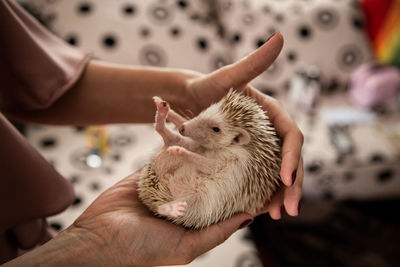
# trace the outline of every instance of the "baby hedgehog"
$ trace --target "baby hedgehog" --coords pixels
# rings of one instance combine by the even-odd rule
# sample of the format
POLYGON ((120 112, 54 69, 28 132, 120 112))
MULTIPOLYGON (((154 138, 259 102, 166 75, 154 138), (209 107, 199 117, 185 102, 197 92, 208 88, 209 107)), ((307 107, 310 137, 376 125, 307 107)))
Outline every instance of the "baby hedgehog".
POLYGON ((164 140, 164 147, 143 169, 142 177, 139 183, 139 197, 146 206, 157 215, 169 219, 173 222, 188 228, 196 229, 203 228, 220 221, 228 218, 237 213, 244 212, 255 215, 271 197, 280 185, 280 176, 281 152, 280 141, 267 117, 259 105, 252 99, 230 90, 228 94, 217 103, 210 106, 196 117, 187 121, 170 108, 168 103, 157 97, 153 98, 157 108, 155 128, 164 140), (167 119, 175 125, 180 132, 169 129, 165 125, 167 119))

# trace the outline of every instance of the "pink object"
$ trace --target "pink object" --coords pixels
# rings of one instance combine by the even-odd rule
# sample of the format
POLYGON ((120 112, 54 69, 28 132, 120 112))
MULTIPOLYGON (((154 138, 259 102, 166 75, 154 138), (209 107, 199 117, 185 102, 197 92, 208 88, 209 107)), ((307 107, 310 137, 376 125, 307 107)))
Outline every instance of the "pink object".
POLYGON ((385 67, 369 63, 361 66, 353 72, 350 82, 350 89, 349 96, 352 103, 360 107, 369 108, 381 104, 390 104, 395 98, 397 92, 400 87, 400 70, 395 67, 385 67))

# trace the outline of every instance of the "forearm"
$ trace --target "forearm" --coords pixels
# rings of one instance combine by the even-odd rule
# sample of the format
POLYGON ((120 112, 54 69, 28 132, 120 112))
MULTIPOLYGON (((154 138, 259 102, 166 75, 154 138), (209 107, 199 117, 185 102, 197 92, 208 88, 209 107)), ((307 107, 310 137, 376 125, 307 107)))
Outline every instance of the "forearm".
POLYGON ((79 81, 53 105, 45 110, 29 112, 20 111, 7 114, 11 117, 18 120, 54 124, 70 124, 81 125, 115 123, 144 122, 154 122, 155 109, 151 98, 156 95, 160 96, 179 110, 185 110, 189 108, 186 98, 186 82, 188 77, 195 77, 195 73, 172 69, 135 67, 91 61, 79 81))
POLYGON ((47 267, 55 266, 59 267, 68 266, 106 266, 110 263, 105 262, 103 255, 98 251, 94 249, 90 240, 83 240, 78 233, 70 232, 67 230, 57 236, 43 245, 29 252, 6 263, 1 266, 8 267, 15 267, 22 266, 26 267, 35 266, 49 266, 47 267))

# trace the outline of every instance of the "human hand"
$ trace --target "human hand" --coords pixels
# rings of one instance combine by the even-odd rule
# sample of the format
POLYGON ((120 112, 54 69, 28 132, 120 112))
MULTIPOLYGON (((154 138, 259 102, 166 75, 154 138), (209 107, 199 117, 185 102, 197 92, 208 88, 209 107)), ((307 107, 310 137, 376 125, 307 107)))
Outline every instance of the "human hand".
MULTIPOLYGON (((239 228, 252 221, 252 217, 247 214, 238 214, 230 219, 211 226, 202 230, 189 230, 162 219, 155 217, 139 200, 137 194, 137 183, 141 175, 139 170, 113 186, 100 195, 78 219, 70 227, 59 235, 73 235, 75 239, 83 241, 86 253, 81 253, 86 266, 146 266, 180 264, 188 263, 198 256, 220 244, 239 228), (84 257, 92 259, 87 261, 84 257)), ((81 246, 76 244, 77 249, 81 246)))
POLYGON ((303 163, 301 154, 301 150, 303 143, 303 136, 296 124, 278 100, 263 94, 247 84, 267 69, 274 61, 278 55, 283 45, 283 38, 281 34, 277 33, 271 37, 263 46, 246 57, 233 64, 226 66, 207 75, 195 75, 188 80, 187 84, 192 111, 197 113, 210 105, 218 101, 232 88, 254 98, 259 105, 265 110, 270 120, 273 124, 278 135, 283 140, 282 149, 282 162, 280 174, 284 184, 283 188, 274 195, 272 199, 265 207, 264 212, 268 211, 272 219, 280 219, 282 215, 284 207, 289 215, 295 216, 299 213, 303 179, 303 163))

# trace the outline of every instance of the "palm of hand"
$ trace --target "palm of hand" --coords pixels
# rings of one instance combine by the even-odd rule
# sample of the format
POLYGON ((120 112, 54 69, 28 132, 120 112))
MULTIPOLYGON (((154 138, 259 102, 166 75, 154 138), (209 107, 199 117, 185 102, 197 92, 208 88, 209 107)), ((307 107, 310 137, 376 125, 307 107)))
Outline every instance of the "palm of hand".
MULTIPOLYGON (((102 255, 106 259, 114 259, 113 266, 125 265, 132 266, 147 266, 188 263, 198 256, 226 240, 233 232, 237 230, 240 224, 251 217, 244 214, 235 216, 229 220, 219 223, 203 230, 189 230, 154 216, 140 201, 137 194, 137 183, 140 177, 139 171, 126 178, 107 190, 73 223, 72 230, 84 231, 87 241, 92 241, 99 250, 98 255, 102 255)), ((103 261, 110 264, 107 260, 103 261)))
POLYGON ((122 258, 116 258, 117 262, 128 262, 132 259, 132 265, 144 266, 152 262, 156 263, 159 262, 165 264, 167 260, 177 250, 181 250, 184 242, 185 229, 153 216, 139 200, 136 193, 139 174, 136 173, 126 178, 103 193, 77 220, 73 225, 77 227, 89 230, 96 241, 102 244, 105 249, 104 253, 112 254, 108 256, 128 257, 126 259, 122 258), (168 241, 168 245, 164 244, 168 241), (141 258, 137 258, 139 254, 141 258))

